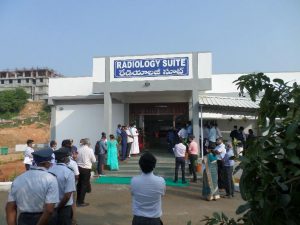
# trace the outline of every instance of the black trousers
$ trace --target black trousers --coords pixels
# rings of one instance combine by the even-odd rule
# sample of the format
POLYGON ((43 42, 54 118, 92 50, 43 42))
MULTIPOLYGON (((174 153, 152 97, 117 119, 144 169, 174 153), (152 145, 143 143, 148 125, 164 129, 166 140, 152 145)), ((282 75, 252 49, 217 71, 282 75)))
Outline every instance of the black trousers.
POLYGON ((102 167, 103 164, 104 166, 105 160, 105 154, 99 154, 98 157, 97 170, 98 174, 103 174, 102 167))
POLYGON ((37 224, 39 220, 42 215, 42 211, 41 213, 20 213, 19 217, 18 218, 18 225, 35 225, 37 224))
POLYGON ((190 165, 190 169, 193 175, 193 181, 195 181, 196 183, 197 180, 196 167, 198 156, 199 155, 191 154, 189 155, 190 165))
POLYGON ((224 164, 222 160, 217 160, 218 172, 218 188, 221 189, 225 189, 225 171, 224 164))
POLYGON ((233 166, 224 166, 225 174, 225 185, 226 195, 231 196, 235 195, 234 194, 234 184, 232 176, 233 174, 233 166))
POLYGON ((163 223, 160 218, 151 218, 139 216, 135 216, 135 214, 132 221, 132 225, 163 225, 163 223))
POLYGON ((90 183, 91 169, 86 169, 81 167, 77 167, 79 168, 79 177, 77 185, 77 203, 79 204, 83 204, 84 202, 85 196, 88 191, 89 191, 90 187, 90 183))
POLYGON ((65 207, 60 209, 60 210, 55 209, 54 214, 52 216, 48 225, 72 225, 72 217, 73 215, 72 206, 65 206, 65 207))
POLYGON ((130 153, 131 146, 133 142, 128 142, 127 145, 126 153, 127 157, 131 154, 130 153))
POLYGON ((31 165, 29 164, 25 164, 25 167, 26 171, 30 169, 31 165))
POLYGON ((181 167, 182 177, 182 182, 185 182, 185 157, 176 157, 175 160, 175 176, 174 181, 177 181, 178 179, 178 173, 179 167, 181 167))

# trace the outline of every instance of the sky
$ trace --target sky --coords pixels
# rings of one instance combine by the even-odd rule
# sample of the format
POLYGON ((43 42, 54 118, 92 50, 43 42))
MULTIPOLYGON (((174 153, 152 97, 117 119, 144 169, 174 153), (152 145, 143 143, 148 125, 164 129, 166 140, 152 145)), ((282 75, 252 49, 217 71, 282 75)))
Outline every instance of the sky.
POLYGON ((212 52, 213 62, 213 74, 228 73, 277 72, 287 72, 300 71, 300 0, 170 0, 87 0, 83 1, 67 0, 0 0, 0 70, 37 67, 48 67, 66 76, 92 76, 92 57, 103 56, 138 55, 169 53, 204 52, 212 52))

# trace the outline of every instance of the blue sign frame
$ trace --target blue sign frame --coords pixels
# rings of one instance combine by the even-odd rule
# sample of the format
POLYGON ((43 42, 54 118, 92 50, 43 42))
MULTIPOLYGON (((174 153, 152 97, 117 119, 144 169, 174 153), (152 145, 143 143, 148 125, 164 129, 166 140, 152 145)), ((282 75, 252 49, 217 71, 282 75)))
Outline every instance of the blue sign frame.
POLYGON ((168 58, 159 58, 137 59, 115 60, 114 63, 114 78, 126 78, 147 77, 157 77, 180 76, 189 76, 189 57, 170 57, 168 58))

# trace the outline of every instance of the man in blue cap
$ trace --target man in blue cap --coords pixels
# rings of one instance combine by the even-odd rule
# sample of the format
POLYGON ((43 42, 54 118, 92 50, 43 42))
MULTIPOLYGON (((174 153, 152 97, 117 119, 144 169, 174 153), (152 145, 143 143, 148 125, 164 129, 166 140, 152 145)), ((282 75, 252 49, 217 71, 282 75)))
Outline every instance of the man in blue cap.
POLYGON ((66 165, 69 163, 70 149, 63 147, 58 150, 54 151, 55 156, 56 160, 56 164, 51 167, 48 171, 56 175, 58 183, 59 191, 59 203, 55 207, 55 212, 52 217, 49 224, 52 225, 57 225, 61 224, 66 225, 72 225, 72 214, 73 194, 76 190, 75 181, 75 177, 73 171, 66 165))
POLYGON ((6 206, 6 217, 8 225, 37 225, 35 224, 44 225, 48 224, 48 221, 54 211, 54 206, 59 200, 57 180, 55 176, 47 171, 51 166, 52 155, 53 151, 50 149, 46 149, 38 151, 32 153, 36 166, 31 166, 31 169, 20 175, 13 181, 6 206), (17 214, 19 213, 18 222, 17 219, 17 214))

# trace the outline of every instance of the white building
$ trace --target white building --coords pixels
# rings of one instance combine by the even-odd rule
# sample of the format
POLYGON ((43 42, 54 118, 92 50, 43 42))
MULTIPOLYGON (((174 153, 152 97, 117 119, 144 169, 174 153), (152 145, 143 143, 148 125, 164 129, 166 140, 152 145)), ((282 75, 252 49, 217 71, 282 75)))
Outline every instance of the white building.
MULTIPOLYGON (((140 56, 102 57, 93 59, 93 77, 73 77, 53 78, 49 79, 49 103, 52 107, 51 138, 57 140, 59 144, 64 139, 73 138, 77 145, 81 138, 89 137, 93 145, 99 137, 102 131, 114 134, 118 124, 128 124, 133 121, 150 135, 157 130, 162 133, 169 127, 178 125, 191 120, 195 137, 199 136, 201 132, 199 128, 199 117, 203 116, 203 118, 217 120, 220 129, 224 131, 224 137, 232 129, 233 125, 243 126, 247 128, 252 128, 253 122, 250 117, 244 117, 252 114, 257 105, 244 98, 238 98, 238 90, 232 82, 243 74, 212 74, 212 53, 185 53, 181 54, 147 55, 140 56)), ((265 73, 272 78, 280 78, 286 81, 293 81, 300 82, 300 72, 289 73, 265 73)))

